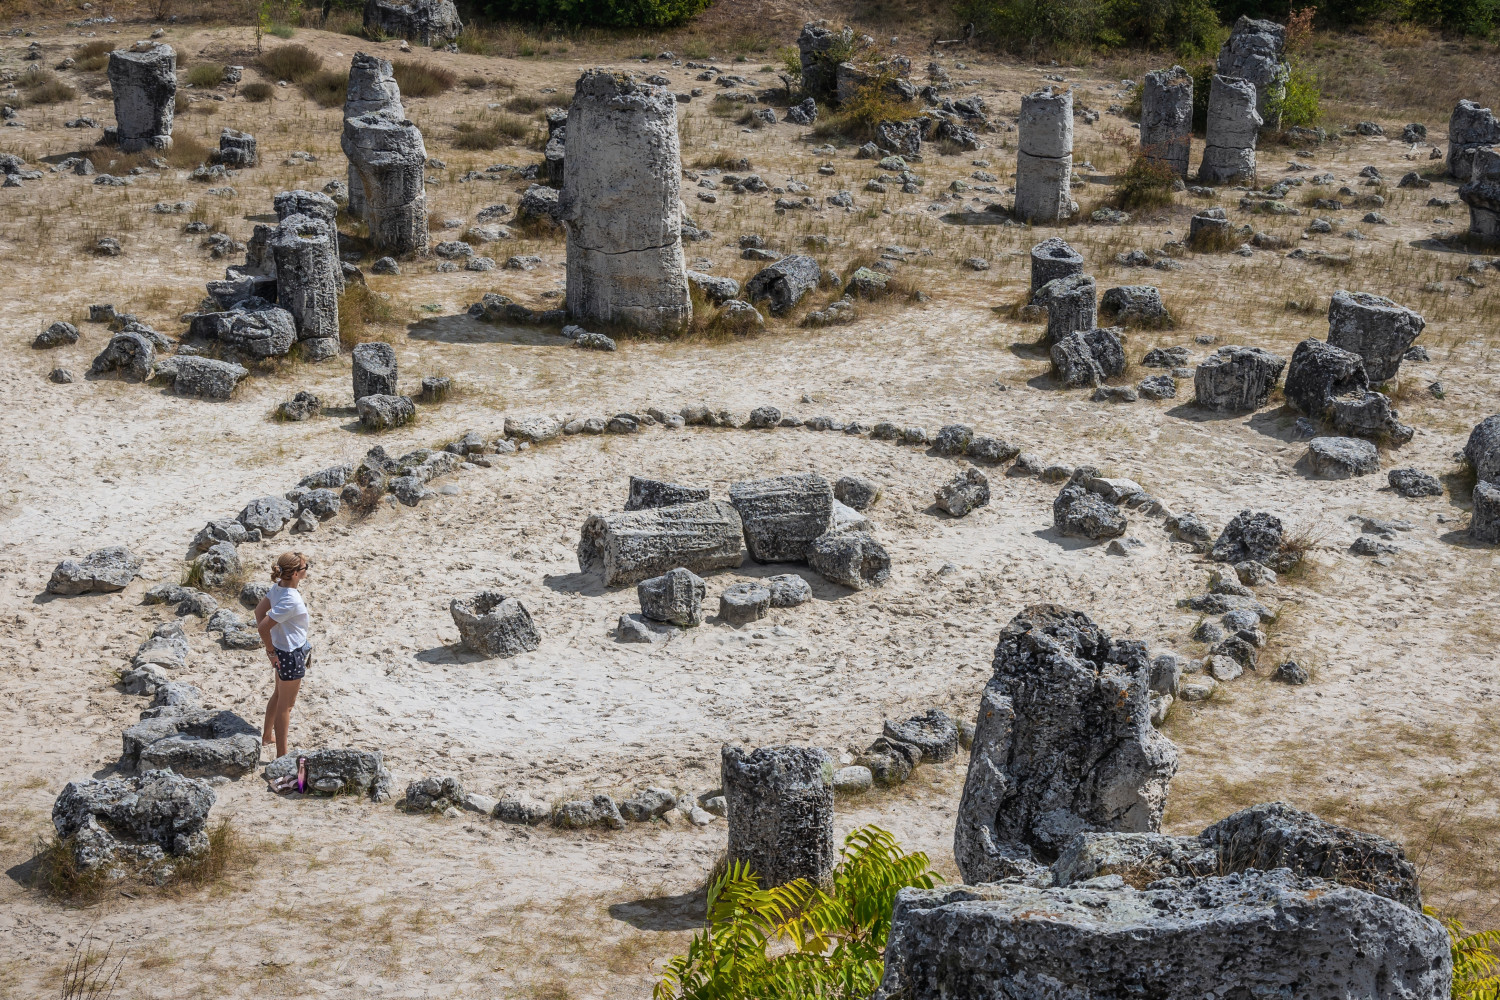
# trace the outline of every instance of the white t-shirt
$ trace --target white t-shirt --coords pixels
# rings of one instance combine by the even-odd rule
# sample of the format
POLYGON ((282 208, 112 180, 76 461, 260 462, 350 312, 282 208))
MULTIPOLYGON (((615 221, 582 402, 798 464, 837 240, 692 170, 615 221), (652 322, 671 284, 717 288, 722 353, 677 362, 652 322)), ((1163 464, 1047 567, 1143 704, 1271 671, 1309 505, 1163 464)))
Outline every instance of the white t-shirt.
POLYGON ((309 614, 298 589, 272 585, 266 595, 270 605, 268 615, 275 623, 271 629, 272 643, 278 649, 290 653, 306 644, 309 621, 309 614))

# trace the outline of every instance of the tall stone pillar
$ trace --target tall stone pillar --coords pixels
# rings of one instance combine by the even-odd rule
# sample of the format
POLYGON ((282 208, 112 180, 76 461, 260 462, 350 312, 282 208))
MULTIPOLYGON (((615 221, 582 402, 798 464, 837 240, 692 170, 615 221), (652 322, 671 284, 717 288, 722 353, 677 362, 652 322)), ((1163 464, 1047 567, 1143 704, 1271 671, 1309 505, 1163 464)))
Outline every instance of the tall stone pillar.
MULTIPOLYGON (((348 119, 385 111, 400 120, 405 118, 399 87, 394 78, 392 62, 364 53, 356 53, 352 59, 343 113, 346 132, 348 119)), ((364 219, 364 192, 354 165, 350 163, 348 173, 348 212, 356 218, 364 219)))
POLYGON ((1177 176, 1185 179, 1189 171, 1193 102, 1193 79, 1180 65, 1167 70, 1152 71, 1145 74, 1142 89, 1142 109, 1140 125, 1140 154, 1147 162, 1165 164, 1177 176))
POLYGON ((681 241, 680 156, 675 97, 670 91, 603 70, 589 70, 578 80, 567 123, 567 167, 558 212, 567 229, 566 310, 575 323, 633 327, 653 333, 681 329, 693 316, 681 241))
POLYGON ((364 215, 373 249, 394 256, 425 254, 428 246, 428 232, 424 171, 427 156, 421 133, 412 122, 382 112, 349 118, 346 122, 341 145, 359 179, 365 198, 364 215))
POLYGON ((336 245, 337 235, 331 224, 314 216, 295 214, 283 219, 268 246, 275 259, 278 305, 291 314, 300 340, 331 338, 336 341, 339 335, 338 306, 342 272, 335 252, 330 252, 330 245, 336 245))
POLYGON ((175 52, 169 45, 157 44, 143 51, 123 49, 110 52, 107 73, 113 96, 116 125, 105 130, 105 141, 128 153, 151 149, 163 150, 170 147, 176 94, 175 52))
POLYGON ((834 865, 832 758, 819 748, 785 746, 758 749, 748 755, 739 748, 725 745, 722 750, 721 779, 727 806, 729 861, 745 861, 758 877, 762 888, 770 888, 802 877, 817 885, 827 877, 834 865))
POLYGON ((1070 189, 1073 137, 1073 98, 1071 92, 1055 93, 1048 87, 1023 97, 1019 125, 1015 211, 1016 217, 1029 222, 1056 222, 1070 217, 1076 209, 1070 189))
POLYGON ((1216 74, 1213 78, 1210 92, 1205 147, 1198 177, 1204 184, 1254 183, 1256 174, 1256 148, 1257 132, 1263 121, 1256 109, 1256 86, 1250 81, 1216 74))

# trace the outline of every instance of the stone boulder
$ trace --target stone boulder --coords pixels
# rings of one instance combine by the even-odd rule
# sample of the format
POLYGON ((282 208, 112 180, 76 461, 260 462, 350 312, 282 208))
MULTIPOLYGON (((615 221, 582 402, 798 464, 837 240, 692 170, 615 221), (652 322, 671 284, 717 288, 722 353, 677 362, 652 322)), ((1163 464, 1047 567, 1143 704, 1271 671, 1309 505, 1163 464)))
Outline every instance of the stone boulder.
POLYGON ((832 527, 833 492, 826 478, 815 474, 798 474, 765 479, 735 482, 729 488, 730 502, 738 512, 744 528, 745 541, 751 557, 761 562, 806 561, 811 544, 832 527))
POLYGON ((207 819, 217 796, 206 782, 164 770, 153 770, 131 777, 69 782, 55 801, 51 816, 58 837, 66 841, 81 870, 115 869, 127 863, 148 868, 163 863, 168 856, 191 858, 208 850, 207 819))
POLYGON ((1195 404, 1218 412, 1233 413, 1253 411, 1265 406, 1274 387, 1286 365, 1286 359, 1260 348, 1225 345, 1198 365, 1194 375, 1195 404))
POLYGON ((639 788, 635 794, 619 803, 619 810, 626 819, 635 822, 645 822, 662 817, 665 813, 678 805, 677 796, 670 790, 652 786, 639 788))
POLYGON ((703 602, 706 592, 705 581, 689 570, 680 567, 660 576, 644 580, 636 585, 642 613, 646 617, 655 621, 666 622, 682 627, 693 627, 701 624, 703 619, 703 602))
POLYGON ((53 572, 47 586, 47 593, 62 595, 75 595, 90 592, 110 592, 122 590, 139 574, 143 561, 125 546, 111 546, 91 552, 81 560, 66 559, 59 563, 53 572))
POLYGON ((866 478, 856 475, 841 476, 832 486, 835 499, 856 511, 864 511, 873 505, 882 493, 878 485, 866 478))
POLYGON ((918 997, 1151 997, 1160 1000, 1198 1000, 1203 997, 1359 997, 1365 1000, 1447 1000, 1453 967, 1443 924, 1388 899, 1333 882, 1280 870, 1164 880, 1137 890, 1116 877, 1084 885, 1048 888, 1019 883, 899 891, 894 908, 882 983, 873 1000, 906 1000, 918 997))
POLYGON ((97 378, 116 372, 127 381, 144 382, 151 378, 155 368, 156 349, 151 339, 137 332, 126 331, 114 334, 104 350, 93 359, 88 375, 97 378))
POLYGON ((1048 341, 1055 342, 1074 332, 1091 330, 1097 327, 1097 287, 1094 277, 1079 273, 1052 280, 1033 293, 1032 302, 1047 309, 1047 322, 1046 333, 1048 341))
POLYGON ((1469 207, 1470 217, 1469 233, 1474 242, 1483 245, 1493 245, 1500 241, 1500 153, 1488 146, 1474 150, 1471 176, 1458 188, 1458 197, 1469 207))
POLYGON ((1148 285, 1129 285, 1114 287, 1106 290, 1100 299, 1099 308, 1102 314, 1116 322, 1124 325, 1150 327, 1160 327, 1170 325, 1173 319, 1163 302, 1159 289, 1148 285))
POLYGON ((247 531, 259 531, 262 537, 273 537, 297 516, 294 506, 283 498, 267 496, 253 501, 245 506, 236 518, 247 531))
POLYGON ((420 130, 411 122, 388 112, 377 112, 345 118, 341 144, 364 197, 364 219, 367 223, 371 248, 380 255, 402 256, 426 253, 429 239, 424 172, 427 154, 420 130))
POLYGON ((1332 399, 1328 413, 1328 421, 1338 433, 1365 437, 1395 446, 1409 442, 1416 432, 1414 428, 1399 421, 1399 412, 1391 406, 1390 398, 1383 393, 1365 390, 1356 390, 1332 399))
POLYGON ((830 873, 836 860, 833 833, 833 760, 824 750, 814 747, 762 747, 748 754, 736 746, 724 745, 721 758, 721 776, 728 818, 728 860, 747 864, 764 889, 802 878, 819 885, 830 873))
POLYGON ((1448 130, 1449 140, 1446 162, 1448 175, 1462 182, 1471 179, 1476 151, 1483 147, 1500 143, 1500 121, 1489 108, 1482 108, 1476 102, 1464 99, 1457 103, 1451 116, 1448 130))
POLYGON ((883 546, 866 531, 841 531, 827 533, 815 540, 810 547, 807 556, 809 566, 829 581, 858 590, 883 585, 890 577, 890 558, 883 546))
POLYGON ((756 582, 743 582, 728 587, 720 594, 719 617, 723 622, 736 629, 764 618, 771 606, 772 596, 770 588, 756 582))
POLYGON ((1254 184, 1256 176, 1256 145, 1258 130, 1265 123, 1257 108, 1257 88, 1251 81, 1217 73, 1212 78, 1210 90, 1204 152, 1198 175, 1199 183, 1211 185, 1239 183, 1254 184))
POLYGON ((235 302, 222 312, 197 313, 190 322, 189 336, 216 339, 252 358, 262 359, 287 355, 298 336, 295 320, 290 312, 257 296, 251 296, 235 302))
POLYGON ((379 431, 397 428, 411 422, 416 416, 415 406, 411 399, 405 396, 376 394, 363 396, 356 400, 356 407, 361 425, 371 430, 379 431))
POLYGON ((1141 94, 1140 153, 1145 161, 1165 166, 1178 177, 1186 179, 1189 169, 1193 111, 1193 76, 1178 65, 1171 68, 1147 72, 1143 78, 1141 94))
POLYGON ((528 611, 520 601, 493 591, 486 591, 467 599, 455 598, 450 604, 450 612, 464 646, 471 651, 486 657, 511 657, 539 648, 540 637, 528 611))
POLYGON ((969 467, 935 491, 935 502, 939 508, 954 517, 962 517, 976 508, 989 505, 991 496, 988 478, 977 468, 969 467))
POLYGON ((234 545, 226 540, 213 544, 205 551, 194 558, 192 562, 193 572, 202 587, 216 588, 224 585, 241 572, 242 565, 234 545))
POLYGON ((328 748, 314 751, 295 750, 267 765, 261 773, 268 782, 277 783, 289 777, 294 779, 297 774, 299 757, 306 759, 306 775, 310 791, 326 795, 347 794, 367 797, 376 802, 388 801, 392 794, 392 777, 386 769, 380 752, 340 748, 328 748))
POLYGON ((1368 380, 1362 360, 1359 355, 1311 338, 1301 342, 1294 351, 1288 368, 1284 389, 1285 398, 1292 406, 1315 419, 1326 419, 1335 396, 1368 389, 1368 380))
POLYGON ((584 523, 577 552, 581 572, 602 574, 606 586, 630 585, 679 567, 701 574, 718 569, 739 567, 743 559, 743 523, 734 505, 723 501, 706 501, 592 516, 584 523))
POLYGON ((1470 536, 1477 541, 1491 544, 1500 543, 1500 486, 1489 482, 1482 482, 1477 484, 1473 491, 1473 507, 1469 531, 1470 536))
POLYGON ((426 47, 438 47, 457 38, 463 26, 453 0, 410 0, 404 3, 393 0, 366 0, 363 13, 363 27, 370 37, 388 36, 408 39, 426 47))
POLYGON ((1247 561, 1254 561, 1274 568, 1281 560, 1281 550, 1284 540, 1284 528, 1280 519, 1268 513, 1242 510, 1232 519, 1212 545, 1209 557, 1214 561, 1236 564, 1247 561))
POLYGON ((1473 471, 1478 481, 1500 483, 1500 414, 1495 414, 1487 417, 1474 427, 1469 436, 1463 451, 1463 458, 1473 471))
POLYGON ((1412 468, 1390 470, 1387 477, 1389 486, 1398 494, 1409 499, 1437 496, 1442 496, 1444 491, 1440 481, 1429 473, 1412 468))
POLYGON ((235 363, 197 356, 186 355, 167 358, 157 365, 155 376, 172 378, 171 390, 175 395, 220 400, 229 399, 238 385, 250 372, 245 367, 235 363))
POLYGON ((1405 353, 1426 325, 1423 317, 1385 297, 1369 293, 1338 290, 1330 300, 1328 344, 1361 356, 1369 381, 1379 383, 1395 377, 1405 353))
POLYGON ((1160 826, 1168 785, 1177 768, 1177 748, 1151 726, 1151 665, 1143 642, 1114 640, 1083 613, 1047 604, 1026 607, 1002 630, 993 661, 993 676, 982 695, 955 836, 955 857, 966 883, 988 882, 1014 872, 1016 861, 1051 860, 1078 833, 1088 831, 1155 832, 1160 826))
POLYGON ((1079 483, 1071 482, 1062 489, 1053 504, 1054 528, 1061 535, 1099 541, 1124 535, 1129 523, 1120 508, 1079 483))
POLYGON ((632 475, 629 480, 629 491, 624 510, 631 511, 703 502, 709 500, 710 492, 708 488, 688 486, 649 479, 632 475))
POLYGON ((1309 442, 1307 457, 1310 470, 1317 476, 1332 479, 1347 479, 1379 472, 1379 455, 1375 444, 1367 440, 1350 437, 1324 436, 1315 438, 1309 442))
POLYGON ((766 578, 762 581, 771 594, 770 607, 782 608, 799 606, 813 597, 810 584, 801 576, 789 573, 776 575, 766 578))
POLYGON ((915 716, 901 722, 884 721, 883 728, 884 737, 914 746, 920 751, 922 762, 935 763, 951 759, 956 755, 959 741, 958 727, 947 714, 937 709, 932 709, 923 715, 915 716))
MULTIPOLYGON (((161 714, 128 727, 123 734, 123 754, 118 765, 123 771, 164 769, 189 777, 224 776, 234 778, 250 773, 259 763, 261 730, 230 711, 216 711, 198 708, 190 698, 185 710, 177 714, 161 714)), ((163 698, 159 688, 155 707, 176 707, 171 697, 163 698)))
POLYGON ((39 349, 48 349, 76 343, 79 338, 79 333, 76 327, 70 323, 60 321, 52 323, 33 340, 32 347, 39 349))
POLYGON ((213 155, 213 159, 224 166, 239 169, 253 167, 258 164, 258 150, 256 138, 251 134, 228 128, 221 129, 218 149, 213 155))
POLYGON ((1126 367, 1126 359, 1119 328, 1109 327, 1069 333, 1054 342, 1050 350, 1054 374, 1065 388, 1088 388, 1100 386, 1105 379, 1122 375, 1126 367))
POLYGON ((356 344, 353 350, 353 392, 355 401, 370 395, 396 395, 398 391, 397 383, 398 367, 394 351, 390 344, 378 342, 356 344))
POLYGON ((744 298, 753 304, 768 300, 770 313, 780 315, 797 305, 807 293, 817 288, 822 276, 822 270, 814 258, 804 255, 793 255, 781 259, 758 272, 744 285, 744 298))
POLYGON ((587 829, 592 828, 621 829, 625 828, 625 821, 613 799, 608 794, 596 794, 589 798, 565 801, 559 805, 552 817, 553 826, 563 829, 587 829))
POLYGON ((1286 27, 1271 21, 1240 15, 1217 57, 1216 74, 1248 81, 1255 90, 1255 109, 1263 118, 1273 106, 1273 101, 1285 96, 1286 84, 1290 77, 1290 67, 1285 58, 1286 27))

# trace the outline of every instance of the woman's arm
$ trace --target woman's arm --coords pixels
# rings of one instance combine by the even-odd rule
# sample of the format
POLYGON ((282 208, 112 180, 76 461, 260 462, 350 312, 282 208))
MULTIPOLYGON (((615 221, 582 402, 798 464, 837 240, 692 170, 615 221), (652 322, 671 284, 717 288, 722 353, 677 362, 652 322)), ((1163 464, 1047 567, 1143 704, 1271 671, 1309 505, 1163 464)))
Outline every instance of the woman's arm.
POLYGON ((276 623, 268 614, 261 614, 258 606, 256 610, 258 615, 257 629, 269 659, 273 666, 279 666, 279 661, 272 641, 271 632, 276 623))
POLYGON ((258 628, 263 620, 268 614, 270 607, 269 597, 263 596, 253 610, 253 614, 258 628))

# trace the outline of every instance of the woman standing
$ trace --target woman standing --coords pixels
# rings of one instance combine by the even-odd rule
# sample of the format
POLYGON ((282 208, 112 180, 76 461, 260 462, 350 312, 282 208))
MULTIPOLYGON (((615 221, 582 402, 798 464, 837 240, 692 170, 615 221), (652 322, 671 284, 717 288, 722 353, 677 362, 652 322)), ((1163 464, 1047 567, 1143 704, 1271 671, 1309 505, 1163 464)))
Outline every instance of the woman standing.
POLYGON ((291 712, 312 653, 308 640, 309 614, 298 588, 307 575, 310 563, 301 552, 285 552, 278 557, 271 567, 272 586, 254 610, 258 630, 271 664, 276 673, 275 687, 266 710, 262 741, 265 746, 275 742, 277 758, 288 753, 288 732, 291 712))

